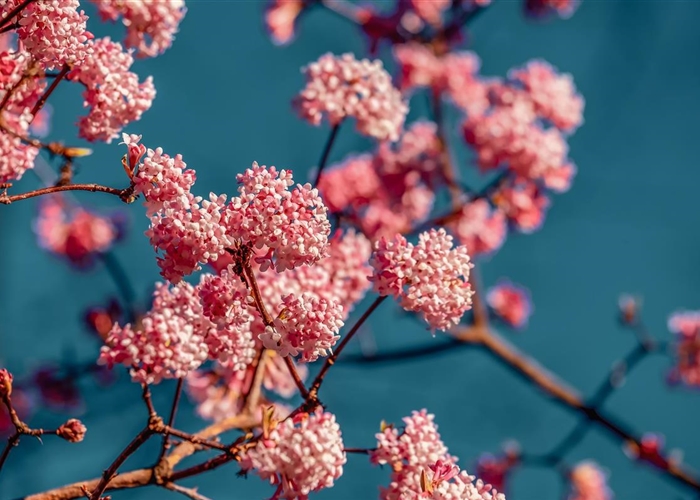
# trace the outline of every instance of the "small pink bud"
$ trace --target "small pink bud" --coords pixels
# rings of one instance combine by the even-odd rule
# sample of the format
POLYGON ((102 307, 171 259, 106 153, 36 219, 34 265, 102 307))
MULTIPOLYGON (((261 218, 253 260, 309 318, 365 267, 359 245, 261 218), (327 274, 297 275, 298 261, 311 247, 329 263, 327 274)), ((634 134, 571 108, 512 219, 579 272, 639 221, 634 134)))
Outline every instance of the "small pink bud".
POLYGON ((77 443, 83 440, 87 429, 79 419, 70 419, 59 427, 57 430, 57 435, 62 438, 72 443, 77 443))
POLYGON ((0 398, 4 398, 10 396, 12 392, 12 385, 13 377, 11 373, 5 369, 0 369, 0 398))

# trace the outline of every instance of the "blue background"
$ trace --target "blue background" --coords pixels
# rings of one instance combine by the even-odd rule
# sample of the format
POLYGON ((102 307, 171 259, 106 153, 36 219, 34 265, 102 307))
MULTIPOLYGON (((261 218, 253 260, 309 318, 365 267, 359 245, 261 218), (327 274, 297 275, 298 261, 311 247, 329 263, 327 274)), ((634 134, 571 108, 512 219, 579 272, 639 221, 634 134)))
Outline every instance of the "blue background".
MULTIPOLYGON (((572 75, 586 99, 585 124, 570 141, 571 155, 580 169, 572 191, 555 199, 544 228, 534 235, 513 237, 481 270, 486 284, 506 276, 531 288, 536 311, 525 334, 502 333, 586 394, 591 394, 613 362, 633 346, 633 337, 615 324, 616 302, 621 291, 644 295, 644 314, 655 337, 669 339, 665 326, 668 314, 679 308, 699 307, 700 238, 698 200, 697 117, 700 113, 699 1, 585 1, 571 20, 541 24, 522 19, 520 2, 499 0, 473 23, 471 48, 483 58, 483 75, 502 76, 512 67, 539 56, 572 75)), ((328 130, 307 125, 292 114, 290 100, 303 84, 299 68, 326 51, 364 54, 366 45, 351 25, 325 12, 315 11, 302 20, 300 38, 288 48, 274 48, 262 28, 262 1, 191 2, 174 47, 161 57, 136 63, 139 75, 153 74, 159 95, 150 111, 127 131, 142 134, 144 144, 181 154, 198 175, 197 192, 235 192, 235 175, 254 161, 293 169, 301 180, 317 160, 328 130)), ((497 451, 502 442, 513 437, 530 453, 547 452, 578 420, 481 352, 464 349, 433 358, 393 365, 336 367, 328 378, 321 398, 338 417, 348 446, 371 447, 380 420, 394 421, 424 406, 436 415, 444 440, 467 469, 482 451, 497 451)), ((45 361, 94 359, 98 347, 79 322, 83 309, 114 294, 113 284, 101 269, 80 274, 38 248, 30 225, 36 213, 36 199, 0 208, 2 280, 0 291, 0 360, 20 376, 45 361)), ((28 438, 13 452, 0 478, 0 498, 6 499, 97 476, 143 425, 144 415, 138 388, 123 377, 107 392, 85 382, 87 438, 80 446, 45 438, 43 445, 28 438)), ((663 432, 670 448, 683 448, 686 461, 700 468, 700 398, 696 392, 665 387, 664 378, 669 360, 656 356, 646 361, 606 406, 641 431, 663 432)), ((570 463, 591 457, 611 471, 610 484, 620 500, 692 498, 690 494, 624 456, 618 443, 595 430, 569 456, 570 463)), ((144 302, 158 274, 153 253, 141 232, 148 224, 140 206, 128 207, 134 230, 117 251, 144 302)), ((320 499, 376 499, 377 485, 388 483, 388 472, 370 466, 364 456, 350 456, 347 470, 335 489, 316 495, 320 499)), ((199 484, 201 493, 215 499, 268 499, 273 490, 256 478, 238 480, 232 465, 185 484, 199 484)), ((386 304, 371 324, 380 350, 431 341, 423 326, 397 316, 395 306, 386 304)), ((114 142, 83 162, 77 180, 119 186, 126 184, 119 160, 125 149, 114 142)), ((553 471, 527 468, 514 475, 509 498, 523 500, 560 498, 560 481, 553 471)), ((73 143, 75 115, 83 110, 77 86, 65 85, 50 99, 55 109, 52 136, 73 143)), ((334 147, 333 161, 370 146, 347 127, 334 147)), ((151 488, 113 493, 115 499, 175 498, 175 493, 151 488)), ((124 471, 151 463, 157 451, 154 443, 129 460, 124 471)), ((186 402, 177 421, 182 428, 193 431, 203 426, 186 402)), ((165 412, 175 385, 166 383, 155 389, 156 405, 165 412)), ((29 423, 50 428, 67 417, 40 411, 29 423)), ((91 206, 117 207, 109 196, 78 196, 91 206)), ((91 28, 99 35, 110 33, 121 39, 121 26, 106 27, 93 18, 91 28)), ((14 192, 29 190, 39 185, 29 173, 14 192)), ((465 150, 454 133, 456 149, 465 150)))

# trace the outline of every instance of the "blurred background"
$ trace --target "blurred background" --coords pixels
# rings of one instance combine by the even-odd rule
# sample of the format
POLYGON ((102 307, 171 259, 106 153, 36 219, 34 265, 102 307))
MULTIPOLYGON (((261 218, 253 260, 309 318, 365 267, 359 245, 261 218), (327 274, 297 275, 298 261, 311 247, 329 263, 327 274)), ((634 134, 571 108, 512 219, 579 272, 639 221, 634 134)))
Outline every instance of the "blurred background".
MULTIPOLYGON (((655 338, 670 340, 665 321, 677 309, 700 308, 700 213, 698 209, 697 118, 700 114, 699 1, 584 1, 573 18, 542 23, 523 19, 521 2, 498 0, 470 25, 470 48, 482 58, 482 75, 499 76, 533 58, 544 58, 561 71, 571 73, 586 100, 585 123, 569 141, 578 172, 571 192, 555 197, 542 231, 511 237, 500 251, 480 267, 486 286, 505 276, 530 288, 535 310, 528 329, 517 334, 502 328, 503 335, 589 396, 614 363, 634 346, 633 335, 616 324, 617 300, 623 291, 643 295, 645 320, 655 338)), ((235 175, 253 162, 291 169, 302 183, 319 158, 329 128, 313 128, 295 116, 289 102, 304 84, 299 68, 325 52, 366 54, 366 43, 352 25, 324 11, 313 11, 301 20, 298 39, 288 48, 274 47, 262 26, 263 1, 192 1, 173 47, 162 56, 135 64, 139 76, 153 75, 158 94, 151 111, 126 131, 143 135, 143 144, 180 154, 197 173, 196 193, 236 191, 235 175)), ((482 452, 498 452, 503 442, 515 438, 528 453, 546 452, 574 427, 579 419, 476 349, 462 348, 433 357, 392 364, 338 365, 327 378, 321 399, 340 421, 347 447, 373 447, 380 420, 395 422, 423 407, 434 413, 444 441, 468 471, 482 452)), ((82 319, 85 309, 117 295, 114 285, 100 265, 81 273, 39 248, 32 227, 37 211, 37 198, 0 208, 0 250, 3 282, 0 292, 0 362, 20 377, 44 365, 95 360, 100 342, 86 332, 82 319)), ((80 382, 84 403, 65 414, 39 409, 29 423, 49 429, 78 414, 89 429, 83 444, 25 438, 10 457, 0 478, 0 499, 9 499, 99 475, 141 427, 145 417, 139 389, 120 369, 116 382, 106 390, 89 377, 80 382)), ((672 361, 653 355, 605 405, 639 431, 663 433, 669 448, 683 448, 685 462, 700 469, 700 395, 684 388, 668 388, 664 379, 672 361)), ((624 455, 621 446, 596 429, 567 458, 570 464, 590 457, 610 472, 610 484, 618 499, 686 499, 692 495, 624 455)), ((148 222, 139 203, 125 207, 104 194, 78 195, 88 207, 122 210, 130 218, 131 232, 114 250, 145 305, 159 276, 153 252, 143 235, 148 222)), ((365 334, 374 336, 379 352, 402 346, 423 345, 432 338, 422 325, 399 314, 395 304, 384 305, 365 334)), ((389 471, 371 466, 364 455, 352 455, 337 486, 313 498, 343 500, 376 498, 379 485, 388 483, 389 471)), ((238 480, 235 466, 229 465, 183 484, 200 486, 200 492, 214 499, 268 499, 274 490, 255 476, 238 480)), ((127 185, 119 160, 126 150, 115 141, 82 161, 75 180, 119 187, 127 185)), ((558 499, 563 491, 558 474, 548 469, 522 468, 510 480, 509 500, 558 499)), ((83 107, 78 87, 67 83, 50 98, 53 109, 51 138, 77 145, 75 121, 83 107)), ((333 162, 373 147, 350 127, 344 127, 331 155, 333 162)), ((178 494, 152 487, 112 493, 114 499, 172 499, 178 494)), ((123 470, 150 465, 160 443, 156 439, 129 460, 123 470)), ((178 415, 178 427, 192 432, 204 426, 186 400, 178 415)), ((473 168, 454 121, 452 146, 464 172, 473 168)), ((175 385, 165 382, 154 389, 156 407, 167 413, 175 385)), ((104 26, 94 17, 88 27, 97 34, 122 39, 122 26, 104 26)), ((23 192, 40 186, 36 178, 28 173, 13 192, 23 192)), ((424 111, 419 104, 411 115, 414 119, 424 111)))

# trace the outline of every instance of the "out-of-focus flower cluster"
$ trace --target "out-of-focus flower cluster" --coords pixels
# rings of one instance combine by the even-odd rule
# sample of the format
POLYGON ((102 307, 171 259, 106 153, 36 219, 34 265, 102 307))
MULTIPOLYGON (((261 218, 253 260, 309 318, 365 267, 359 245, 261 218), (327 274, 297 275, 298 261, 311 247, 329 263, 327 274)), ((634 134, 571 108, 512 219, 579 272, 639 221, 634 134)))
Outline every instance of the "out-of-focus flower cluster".
POLYGON ((585 461, 576 465, 571 472, 569 476, 571 487, 571 492, 569 493, 568 500, 611 500, 613 495, 607 484, 607 475, 596 463, 589 461, 585 461))
POLYGON ((532 304, 529 291, 523 287, 515 284, 507 280, 502 280, 493 287, 487 291, 486 301, 494 315, 508 325, 516 329, 520 329, 525 327, 532 312, 532 304))
POLYGON ((700 386, 700 311, 682 311, 674 314, 669 318, 668 325, 669 330, 675 335, 676 339, 675 349, 676 351, 676 363, 669 375, 670 382, 680 382, 686 385, 696 387, 700 386))
POLYGON ((385 500, 395 500, 429 498, 433 499, 494 500, 504 500, 505 496, 493 489, 491 485, 485 484, 457 466, 457 458, 448 454, 448 449, 442 441, 434 421, 434 415, 428 414, 426 410, 413 411, 412 415, 403 419, 404 425, 402 432, 393 426, 384 426, 383 430, 377 434, 377 447, 370 455, 371 463, 382 465, 389 465, 392 470, 390 486, 381 488, 380 499, 385 500))

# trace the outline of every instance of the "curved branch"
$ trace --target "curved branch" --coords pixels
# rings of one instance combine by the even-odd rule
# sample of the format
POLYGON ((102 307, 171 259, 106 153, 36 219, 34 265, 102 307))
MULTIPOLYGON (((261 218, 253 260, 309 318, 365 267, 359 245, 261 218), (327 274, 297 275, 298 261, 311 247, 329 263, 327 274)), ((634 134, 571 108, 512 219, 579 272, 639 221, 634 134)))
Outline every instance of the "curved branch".
POLYGON ((8 205, 14 202, 49 194, 66 191, 78 191, 101 192, 117 196, 126 203, 132 202, 131 197, 132 188, 121 189, 113 188, 97 184, 69 184, 71 185, 53 186, 39 189, 25 193, 11 196, 4 194, 0 195, 0 204, 4 204, 8 205))

